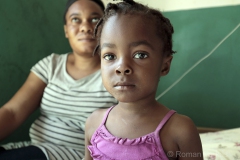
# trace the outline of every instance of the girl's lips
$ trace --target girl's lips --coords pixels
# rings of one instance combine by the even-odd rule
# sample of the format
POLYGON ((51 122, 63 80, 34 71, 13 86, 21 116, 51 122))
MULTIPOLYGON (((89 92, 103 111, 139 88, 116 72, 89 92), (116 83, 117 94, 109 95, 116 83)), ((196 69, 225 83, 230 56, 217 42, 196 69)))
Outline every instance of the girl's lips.
POLYGON ((132 85, 124 85, 120 86, 115 86, 114 88, 118 90, 129 90, 134 88, 136 86, 132 85))
POLYGON ((114 88, 118 90, 127 90, 132 89, 136 86, 130 83, 124 82, 118 82, 115 86, 114 84, 114 88))

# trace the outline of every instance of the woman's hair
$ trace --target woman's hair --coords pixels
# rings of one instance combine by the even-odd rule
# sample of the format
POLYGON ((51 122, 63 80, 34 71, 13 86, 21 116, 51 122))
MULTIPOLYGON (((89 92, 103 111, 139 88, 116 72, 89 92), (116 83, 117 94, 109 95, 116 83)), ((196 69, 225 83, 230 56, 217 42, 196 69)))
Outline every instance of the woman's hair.
MULTIPOLYGON (((63 17, 64 23, 65 25, 66 23, 66 15, 68 11, 68 10, 73 3, 79 0, 68 0, 66 4, 66 5, 63 17)), ((100 0, 89 0, 92 1, 98 4, 104 13, 104 11, 105 8, 103 2, 100 0)))
POLYGON ((173 26, 171 24, 169 19, 163 16, 163 14, 159 11, 148 7, 148 6, 135 2, 132 0, 123 0, 123 2, 117 3, 115 4, 109 3, 106 8, 103 16, 97 24, 95 28, 94 35, 97 39, 98 40, 98 44, 94 52, 99 52, 100 39, 103 27, 106 22, 111 16, 124 14, 123 15, 129 14, 134 15, 139 15, 146 18, 153 20, 156 23, 151 23, 149 24, 154 24, 156 27, 157 34, 163 42, 163 54, 167 56, 169 56, 176 52, 172 50, 172 35, 174 32, 173 26))

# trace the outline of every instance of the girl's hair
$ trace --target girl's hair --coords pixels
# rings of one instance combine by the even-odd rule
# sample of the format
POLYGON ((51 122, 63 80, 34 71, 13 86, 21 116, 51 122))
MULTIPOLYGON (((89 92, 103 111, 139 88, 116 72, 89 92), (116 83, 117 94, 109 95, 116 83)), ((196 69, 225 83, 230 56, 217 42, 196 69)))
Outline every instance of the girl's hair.
POLYGON ((121 14, 126 15, 126 14, 139 15, 143 16, 146 18, 153 20, 154 23, 153 23, 156 27, 157 34, 163 42, 163 52, 164 56, 169 56, 176 52, 172 50, 172 35, 174 32, 173 27, 171 24, 169 19, 163 16, 163 14, 159 11, 148 7, 148 6, 135 2, 132 0, 123 0, 123 2, 120 2, 115 4, 109 3, 106 8, 103 16, 99 21, 96 26, 94 31, 94 35, 97 39, 98 40, 98 44, 94 52, 94 53, 99 52, 100 40, 101 35, 103 27, 106 22, 110 17, 118 14, 121 15, 121 14))
MULTIPOLYGON (((63 17, 64 23, 65 25, 66 23, 66 15, 68 11, 68 10, 73 3, 79 0, 68 0, 66 4, 66 5, 63 17)), ((104 13, 104 11, 105 8, 103 2, 100 0, 89 0, 92 1, 98 4, 104 13)))

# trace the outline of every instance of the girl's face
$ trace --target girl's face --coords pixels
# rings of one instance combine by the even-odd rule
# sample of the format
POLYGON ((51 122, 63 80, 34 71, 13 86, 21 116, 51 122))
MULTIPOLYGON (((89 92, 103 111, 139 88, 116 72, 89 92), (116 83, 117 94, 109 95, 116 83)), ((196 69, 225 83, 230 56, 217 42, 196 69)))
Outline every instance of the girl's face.
POLYGON ((147 19, 140 16, 132 15, 116 15, 118 16, 113 16, 108 19, 103 28, 100 41, 101 53, 101 69, 104 86, 119 102, 135 102, 141 100, 148 99, 155 100, 155 96, 160 76, 164 76, 168 73, 170 66, 172 57, 163 57, 162 48, 163 45, 161 39, 156 34, 156 29, 154 23, 147 19))
POLYGON ((97 43, 96 39, 93 38, 93 31, 95 26, 100 18, 103 14, 103 12, 100 7, 96 3, 89 0, 78 0, 71 5, 66 15, 66 25, 64 25, 65 35, 69 40, 69 42, 74 52, 78 54, 87 54, 88 56, 92 56, 93 50, 94 50, 97 43))

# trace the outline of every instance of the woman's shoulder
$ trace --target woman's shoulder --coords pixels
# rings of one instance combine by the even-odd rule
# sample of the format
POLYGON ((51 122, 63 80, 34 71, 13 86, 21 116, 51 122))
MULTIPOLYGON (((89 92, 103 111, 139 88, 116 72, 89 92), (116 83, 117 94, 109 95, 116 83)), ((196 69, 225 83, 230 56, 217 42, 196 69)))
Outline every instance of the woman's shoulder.
POLYGON ((60 61, 64 61, 67 57, 68 53, 64 54, 51 53, 51 54, 42 58, 37 64, 39 63, 43 63, 47 64, 52 63, 59 63, 60 61))
POLYGON ((47 58, 52 60, 50 61, 62 61, 66 59, 68 54, 69 53, 62 54, 53 53, 46 57, 47 58))

